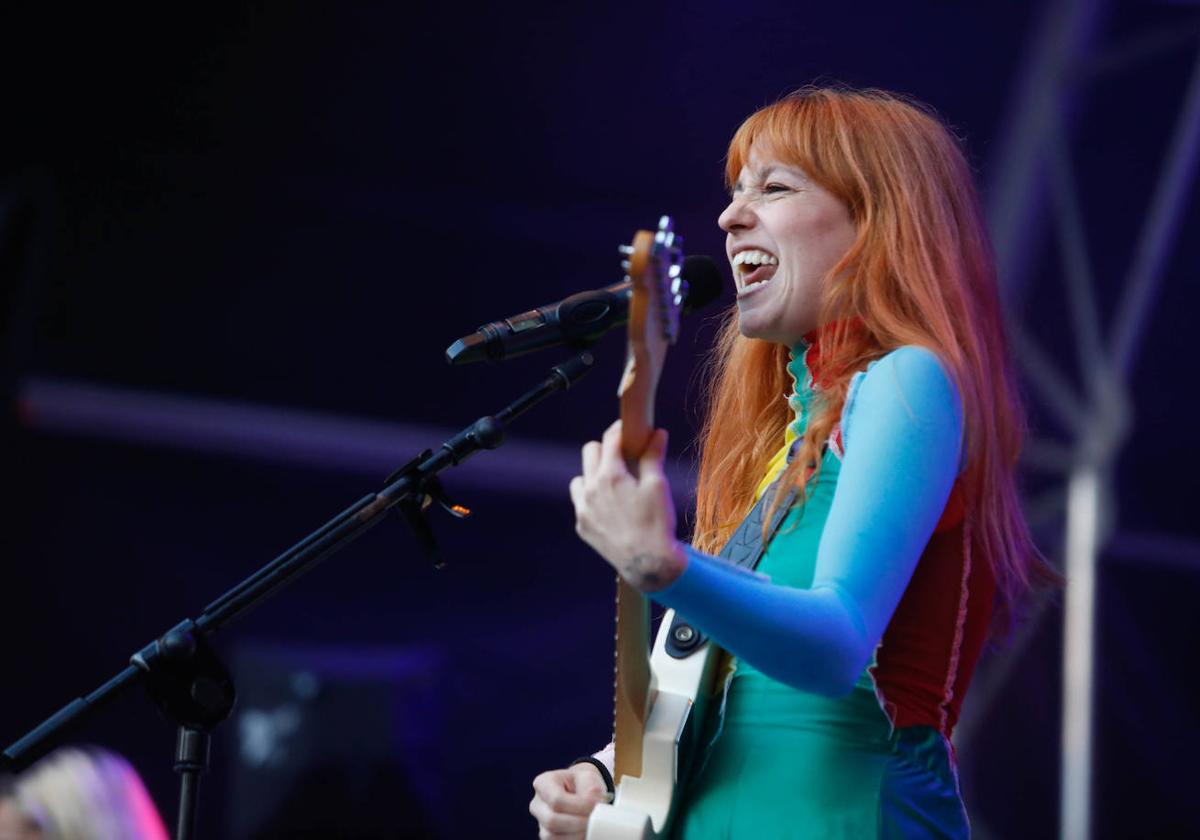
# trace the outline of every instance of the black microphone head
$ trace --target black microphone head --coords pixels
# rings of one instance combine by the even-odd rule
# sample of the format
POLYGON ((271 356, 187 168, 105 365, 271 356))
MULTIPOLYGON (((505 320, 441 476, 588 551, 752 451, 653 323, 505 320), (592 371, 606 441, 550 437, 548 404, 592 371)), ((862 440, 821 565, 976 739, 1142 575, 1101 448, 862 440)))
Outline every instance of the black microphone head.
POLYGON ((682 270, 682 278, 688 282, 687 296, 683 304, 683 312, 688 313, 706 306, 719 296, 722 284, 720 272, 712 258, 704 255, 690 255, 685 258, 682 270))

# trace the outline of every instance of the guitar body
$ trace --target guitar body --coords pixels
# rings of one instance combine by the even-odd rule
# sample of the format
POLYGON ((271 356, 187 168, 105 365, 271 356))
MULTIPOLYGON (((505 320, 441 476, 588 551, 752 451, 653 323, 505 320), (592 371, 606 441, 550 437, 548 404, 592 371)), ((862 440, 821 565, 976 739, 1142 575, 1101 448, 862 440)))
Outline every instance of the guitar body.
POLYGON ((699 741, 713 680, 717 649, 707 643, 682 660, 671 656, 665 650, 665 641, 675 613, 670 609, 663 618, 650 660, 651 680, 651 700, 641 742, 641 776, 624 775, 618 784, 613 804, 597 804, 588 822, 587 840, 634 840, 666 837, 677 800, 678 784, 686 775, 691 759, 702 746, 699 741))

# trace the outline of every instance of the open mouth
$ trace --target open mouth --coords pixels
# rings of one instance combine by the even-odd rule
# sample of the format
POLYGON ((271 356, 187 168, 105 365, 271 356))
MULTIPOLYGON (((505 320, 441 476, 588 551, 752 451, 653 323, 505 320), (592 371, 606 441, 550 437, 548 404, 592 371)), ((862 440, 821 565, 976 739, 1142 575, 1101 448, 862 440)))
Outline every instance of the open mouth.
POLYGON ((767 252, 755 249, 747 249, 735 254, 732 261, 739 292, 744 291, 755 285, 764 283, 772 277, 778 265, 778 258, 767 252))

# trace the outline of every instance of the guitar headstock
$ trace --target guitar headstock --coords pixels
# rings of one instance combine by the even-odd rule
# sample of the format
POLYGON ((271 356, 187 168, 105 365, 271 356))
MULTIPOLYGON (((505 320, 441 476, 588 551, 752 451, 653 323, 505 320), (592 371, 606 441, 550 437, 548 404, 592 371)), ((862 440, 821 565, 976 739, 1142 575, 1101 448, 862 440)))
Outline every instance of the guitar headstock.
POLYGON ((682 276, 682 237, 675 234, 671 217, 663 215, 655 231, 638 230, 631 245, 621 247, 621 253, 627 258, 621 262, 631 286, 628 329, 629 344, 627 365, 618 393, 621 399, 621 417, 623 422, 622 449, 627 460, 634 462, 645 448, 654 430, 653 397, 667 349, 677 338, 683 302, 687 294, 687 285, 682 276))
POLYGON ((638 231, 631 245, 622 245, 619 250, 626 258, 621 262, 627 278, 632 283, 633 297, 631 309, 639 296, 645 297, 649 308, 654 312, 658 325, 667 344, 673 344, 677 336, 682 305, 687 295, 687 282, 682 278, 683 254, 683 238, 674 232, 672 218, 663 214, 655 231, 638 231))

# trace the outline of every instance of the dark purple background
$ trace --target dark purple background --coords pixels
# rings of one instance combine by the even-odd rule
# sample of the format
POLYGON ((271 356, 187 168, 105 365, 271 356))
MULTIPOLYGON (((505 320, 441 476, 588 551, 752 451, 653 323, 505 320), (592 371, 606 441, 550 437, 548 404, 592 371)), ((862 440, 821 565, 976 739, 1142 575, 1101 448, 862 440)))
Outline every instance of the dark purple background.
MULTIPOLYGON (((732 130, 753 109, 805 82, 828 80, 891 88, 930 102, 964 140, 987 200, 1001 187, 997 161, 1046 3, 773 4, 621 7, 349 4, 196 11, 3 13, 0 190, 8 400, 45 377, 451 430, 496 409, 541 377, 556 354, 461 370, 442 363, 444 346, 480 323, 620 278, 615 246, 670 211, 691 252, 721 255, 722 157, 732 130)), ((434 521, 451 566, 435 575, 397 521, 385 524, 219 638, 230 659, 253 642, 300 648, 431 650, 428 717, 405 712, 394 750, 423 733, 440 746, 413 789, 445 836, 534 836, 526 808, 532 775, 605 743, 609 721, 611 575, 575 538, 564 485, 501 493, 448 474, 445 483, 478 511, 470 522, 434 521)), ((3 443, 10 505, 2 580, 0 742, 6 743, 122 666, 128 654, 370 489, 403 459, 340 469, 51 432, 28 415, 9 427, 3 443)), ((1200 227, 1190 200, 1131 384, 1136 423, 1115 477, 1121 533, 1180 537, 1176 566, 1162 565, 1162 541, 1126 539, 1107 565, 1101 589, 1096 788, 1096 836, 1176 834, 1200 820, 1191 788, 1198 697, 1188 678, 1197 628, 1195 389, 1190 354, 1200 227)), ((1068 122, 1100 307, 1109 326, 1196 51, 1197 12, 1192 4, 1098 3, 1094 53, 1148 36, 1149 58, 1079 84, 1068 122)), ((964 788, 979 837, 1053 837, 1057 823, 1059 611, 1051 606, 961 756, 964 788)), ((561 461, 611 421, 622 344, 609 336, 591 379, 521 419, 515 439, 548 444, 561 461)), ((171 732, 140 695, 102 713, 82 735, 130 755, 166 814, 175 814, 171 732)), ((1011 298, 1013 313, 1077 381, 1054 239, 1033 237, 1028 280, 1011 298)), ((685 475, 696 418, 698 365, 713 336, 713 315, 691 319, 665 373, 660 412, 685 475)), ((223 733, 202 807, 214 837, 226 823, 235 735, 223 733)), ((1033 400, 1034 434, 1063 442, 1065 434, 1033 400)), ((1057 559, 1060 518, 1038 531, 1047 552, 1057 559)), ((1030 474, 1031 490, 1052 488, 1056 478, 1030 474)))

